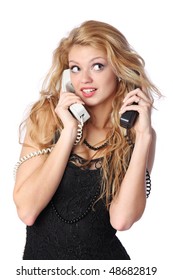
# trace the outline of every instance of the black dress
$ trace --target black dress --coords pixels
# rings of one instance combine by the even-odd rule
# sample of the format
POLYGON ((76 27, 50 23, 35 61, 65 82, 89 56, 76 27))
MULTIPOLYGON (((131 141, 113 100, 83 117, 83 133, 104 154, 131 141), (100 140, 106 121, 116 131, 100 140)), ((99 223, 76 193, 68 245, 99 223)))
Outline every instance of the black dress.
POLYGON ((130 260, 129 256, 116 235, 116 230, 111 225, 109 219, 109 213, 106 208, 103 200, 97 200, 100 192, 101 172, 101 159, 93 160, 94 168, 77 166, 73 161, 80 163, 85 161, 82 158, 76 155, 72 155, 67 165, 65 173, 57 190, 51 201, 38 217, 33 226, 27 226, 27 231, 26 242, 23 257, 24 260, 130 260))

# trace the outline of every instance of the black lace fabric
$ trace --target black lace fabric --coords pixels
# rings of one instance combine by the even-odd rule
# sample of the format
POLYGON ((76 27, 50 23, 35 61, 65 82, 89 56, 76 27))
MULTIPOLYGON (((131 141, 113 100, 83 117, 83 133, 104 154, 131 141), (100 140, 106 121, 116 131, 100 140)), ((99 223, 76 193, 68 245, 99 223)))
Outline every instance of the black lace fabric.
POLYGON ((102 159, 91 160, 90 164, 85 164, 85 160, 76 155, 71 155, 66 170, 59 186, 55 194, 50 202, 47 206, 41 213, 35 222, 33 226, 27 226, 27 231, 26 242, 23 256, 23 260, 97 260, 102 259, 109 260, 126 260, 131 259, 116 235, 116 230, 110 225, 109 214, 105 206, 104 200, 97 200, 100 194, 101 172, 101 165, 102 159))

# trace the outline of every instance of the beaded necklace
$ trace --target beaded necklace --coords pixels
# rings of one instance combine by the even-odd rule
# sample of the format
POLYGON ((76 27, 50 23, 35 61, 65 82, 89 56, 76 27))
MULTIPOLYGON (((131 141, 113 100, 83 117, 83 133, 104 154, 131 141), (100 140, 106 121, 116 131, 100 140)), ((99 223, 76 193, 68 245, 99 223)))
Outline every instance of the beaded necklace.
POLYGON ((107 141, 101 145, 96 147, 90 145, 86 140, 85 138, 83 142, 89 149, 96 151, 106 147, 108 145, 108 141, 107 141))

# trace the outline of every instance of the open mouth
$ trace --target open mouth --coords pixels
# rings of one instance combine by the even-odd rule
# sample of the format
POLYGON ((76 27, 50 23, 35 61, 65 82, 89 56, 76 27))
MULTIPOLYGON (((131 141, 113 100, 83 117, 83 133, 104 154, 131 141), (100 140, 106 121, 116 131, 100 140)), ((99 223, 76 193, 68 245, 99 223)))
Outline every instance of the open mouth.
POLYGON ((89 97, 93 96, 96 91, 96 89, 94 88, 90 88, 86 89, 82 89, 82 92, 83 96, 88 97, 89 97))

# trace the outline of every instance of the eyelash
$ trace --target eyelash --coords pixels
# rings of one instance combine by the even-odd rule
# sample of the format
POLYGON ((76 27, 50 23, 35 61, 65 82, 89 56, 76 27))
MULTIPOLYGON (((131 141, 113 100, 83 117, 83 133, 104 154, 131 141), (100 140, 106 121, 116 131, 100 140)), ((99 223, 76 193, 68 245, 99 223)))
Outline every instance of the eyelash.
POLYGON ((80 69, 78 66, 74 65, 75 66, 71 66, 70 69, 73 73, 75 73, 79 71, 80 69), (74 71, 74 68, 77 68, 78 71, 74 71))
POLYGON ((92 67, 93 70, 95 66, 99 66, 99 69, 95 71, 101 71, 104 67, 105 66, 101 63, 95 63, 92 67))
MULTIPOLYGON (((91 68, 92 70, 93 68, 95 71, 99 71, 103 70, 104 66, 102 63, 94 63, 91 68), (97 69, 94 69, 96 67, 94 66, 99 66, 99 69, 95 70, 97 69)), ((70 70, 74 73, 79 72, 80 71, 80 67, 76 66, 78 65, 74 65, 70 67, 70 70), (74 68, 77 68, 77 71, 74 71, 74 68)))

